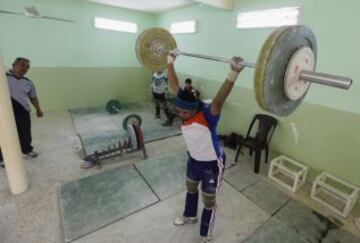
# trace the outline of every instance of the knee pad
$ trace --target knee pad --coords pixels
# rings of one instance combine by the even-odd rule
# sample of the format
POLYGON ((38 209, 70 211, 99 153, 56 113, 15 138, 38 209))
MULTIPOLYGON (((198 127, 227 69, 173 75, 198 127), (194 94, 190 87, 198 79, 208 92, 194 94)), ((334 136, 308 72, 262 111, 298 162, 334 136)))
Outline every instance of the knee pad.
POLYGON ((190 179, 187 179, 186 182, 186 186, 189 193, 197 193, 198 191, 198 189, 199 181, 195 181, 190 179))
POLYGON ((202 193, 203 202, 205 207, 205 208, 210 209, 210 210, 216 208, 216 194, 210 194, 203 192, 202 193))

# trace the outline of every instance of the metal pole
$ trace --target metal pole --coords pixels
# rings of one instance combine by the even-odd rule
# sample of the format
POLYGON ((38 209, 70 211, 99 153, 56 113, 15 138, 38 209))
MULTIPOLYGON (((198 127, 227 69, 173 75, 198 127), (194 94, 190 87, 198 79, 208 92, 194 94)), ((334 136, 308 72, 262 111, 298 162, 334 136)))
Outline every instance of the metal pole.
POLYGON ((21 153, 17 130, 12 106, 10 96, 8 84, 5 74, 5 71, 1 55, 0 56, 0 119, 1 149, 3 154, 3 158, 5 163, 5 167, 10 188, 12 194, 19 194, 26 191, 28 188, 28 184, 24 167, 23 159, 21 153))

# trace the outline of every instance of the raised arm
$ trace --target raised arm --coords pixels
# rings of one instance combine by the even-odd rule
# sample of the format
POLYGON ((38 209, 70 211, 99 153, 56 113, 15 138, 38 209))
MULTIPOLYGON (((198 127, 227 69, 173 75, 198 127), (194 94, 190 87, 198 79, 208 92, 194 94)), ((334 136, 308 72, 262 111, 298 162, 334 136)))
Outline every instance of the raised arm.
POLYGON ((233 57, 233 58, 230 64, 231 69, 225 81, 222 85, 212 102, 210 106, 210 108, 211 114, 215 116, 220 114, 221 110, 226 98, 227 98, 233 88, 235 82, 239 73, 240 73, 243 68, 243 67, 240 63, 244 60, 240 57, 233 57))
POLYGON ((177 56, 179 51, 176 49, 174 50, 169 52, 169 55, 167 56, 168 70, 168 79, 170 88, 171 88, 175 95, 178 93, 178 89, 180 88, 178 79, 175 71, 174 64, 176 57, 177 56))

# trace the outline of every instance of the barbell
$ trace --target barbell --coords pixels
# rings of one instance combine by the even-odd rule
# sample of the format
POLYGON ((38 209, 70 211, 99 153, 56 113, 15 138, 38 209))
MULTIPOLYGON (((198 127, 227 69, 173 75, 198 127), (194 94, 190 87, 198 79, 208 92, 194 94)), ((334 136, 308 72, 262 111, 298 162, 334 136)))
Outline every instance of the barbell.
POLYGON ((141 127, 142 123, 142 119, 140 115, 136 114, 130 114, 126 116, 123 120, 122 125, 124 129, 125 130, 127 131, 128 130, 128 126, 132 124, 134 124, 140 127, 141 127))
POLYGON ((120 101, 115 99, 112 99, 107 102, 105 107, 106 111, 110 114, 118 114, 120 112, 122 105, 120 101))
MULTIPOLYGON (((137 124, 135 125, 141 126, 142 124, 142 119, 140 115, 136 114, 129 114, 123 119, 122 126, 126 131, 128 130, 128 126, 132 124, 137 124)), ((107 112, 112 115, 120 113, 122 106, 121 102, 119 100, 113 99, 107 102, 105 107, 107 112)))
MULTIPOLYGON (((269 36, 262 47, 256 63, 245 62, 241 63, 246 67, 255 68, 254 81, 254 90, 257 102, 261 108, 278 116, 286 116, 292 113, 302 101, 307 93, 311 83, 317 83, 343 89, 350 89, 352 82, 352 78, 314 72, 316 64, 317 52, 316 37, 309 27, 301 25, 294 25, 276 28, 269 36)), ((136 54, 139 62, 151 70, 156 71, 164 70, 167 65, 167 56, 169 52, 177 47, 176 41, 168 31, 162 28, 150 28, 142 32, 138 37, 136 43, 136 54)), ((221 62, 230 63, 231 59, 216 57, 205 55, 184 52, 180 50, 179 55, 216 61, 221 62)))

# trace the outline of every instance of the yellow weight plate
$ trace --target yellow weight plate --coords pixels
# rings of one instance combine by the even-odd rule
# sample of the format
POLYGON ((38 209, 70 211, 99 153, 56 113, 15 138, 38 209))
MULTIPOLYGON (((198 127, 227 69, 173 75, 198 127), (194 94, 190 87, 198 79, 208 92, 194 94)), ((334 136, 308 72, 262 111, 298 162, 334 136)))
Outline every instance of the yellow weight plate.
POLYGON ((256 67, 254 75, 254 90, 257 102, 260 107, 265 110, 264 91, 263 82, 265 77, 265 73, 268 60, 272 49, 277 42, 278 39, 283 32, 286 28, 287 27, 280 27, 273 31, 267 39, 265 43, 263 45, 257 60, 256 67))
POLYGON ((140 40, 142 40, 144 35, 147 34, 145 33, 151 29, 147 29, 143 31, 137 38, 136 45, 135 44, 135 49, 136 55, 139 61, 142 65, 144 65, 142 61, 142 59, 140 55, 140 51, 138 51, 140 47, 139 39, 140 40))
POLYGON ((262 48, 256 64, 256 69, 254 77, 254 88, 256 99, 260 107, 265 110, 279 116, 286 116, 292 113, 301 103, 306 94, 306 90, 303 96, 298 99, 294 100, 289 99, 284 92, 285 74, 289 63, 294 54, 300 49, 307 47, 311 49, 314 54, 314 59, 316 64, 316 53, 317 55, 316 38, 312 31, 306 26, 297 25, 295 26, 291 26, 281 27, 272 32, 264 44, 262 48))
POLYGON ((160 28, 151 28, 144 31, 138 36, 135 49, 137 57, 140 63, 141 63, 152 71, 160 71, 166 68, 167 64, 167 57, 168 51, 175 49, 177 45, 175 40, 171 34, 166 29, 160 28))

